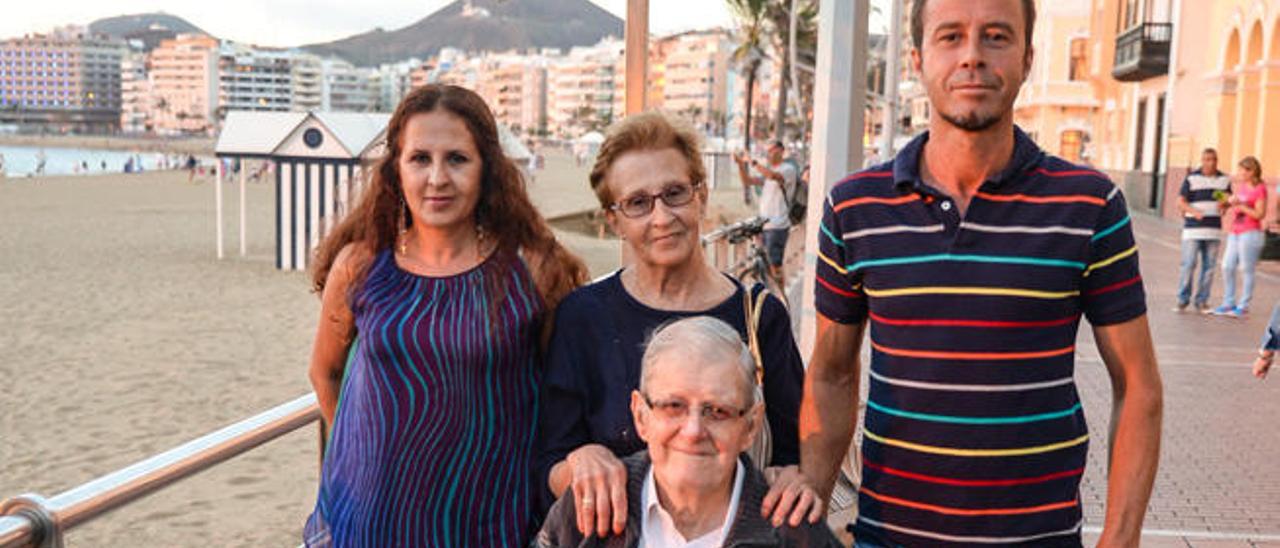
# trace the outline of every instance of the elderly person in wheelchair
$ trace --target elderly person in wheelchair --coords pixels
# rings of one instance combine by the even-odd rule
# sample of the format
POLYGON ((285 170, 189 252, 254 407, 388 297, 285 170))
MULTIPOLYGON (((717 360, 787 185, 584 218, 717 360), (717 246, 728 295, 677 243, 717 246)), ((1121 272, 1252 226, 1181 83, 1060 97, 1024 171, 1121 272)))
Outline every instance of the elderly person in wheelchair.
POLYGON ((804 547, 839 546, 825 523, 811 524, 823 511, 820 503, 802 498, 799 518, 775 527, 761 513, 762 502, 770 488, 763 475, 745 454, 764 421, 763 403, 752 356, 735 329, 717 319, 701 315, 665 324, 651 338, 642 357, 639 389, 632 392, 630 406, 638 433, 648 448, 623 459, 626 471, 625 505, 629 513, 623 533, 598 536, 594 527, 580 527, 578 507, 590 507, 602 501, 575 500, 573 489, 566 491, 553 507, 533 546, 541 547, 787 546, 804 547), (582 529, 593 531, 584 537, 582 529))

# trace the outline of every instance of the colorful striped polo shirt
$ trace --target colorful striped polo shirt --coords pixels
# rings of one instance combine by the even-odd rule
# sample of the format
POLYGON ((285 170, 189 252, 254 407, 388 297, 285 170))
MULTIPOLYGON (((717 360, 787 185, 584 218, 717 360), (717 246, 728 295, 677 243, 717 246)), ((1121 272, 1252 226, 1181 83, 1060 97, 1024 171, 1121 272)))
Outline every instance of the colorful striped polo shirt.
POLYGON ((891 163, 849 176, 832 190, 825 204, 820 236, 816 310, 833 321, 848 324, 870 321, 871 354, 869 395, 864 422, 863 471, 856 536, 888 546, 1031 544, 1039 546, 1079 546, 1082 521, 1079 488, 1090 439, 1073 376, 1076 338, 1081 316, 1095 325, 1118 324, 1141 316, 1147 311, 1135 244, 1123 195, 1104 175, 1044 154, 1021 130, 1015 129, 1015 150, 1008 169, 980 187, 962 218, 952 199, 919 180, 918 160, 929 135, 918 137, 891 163))

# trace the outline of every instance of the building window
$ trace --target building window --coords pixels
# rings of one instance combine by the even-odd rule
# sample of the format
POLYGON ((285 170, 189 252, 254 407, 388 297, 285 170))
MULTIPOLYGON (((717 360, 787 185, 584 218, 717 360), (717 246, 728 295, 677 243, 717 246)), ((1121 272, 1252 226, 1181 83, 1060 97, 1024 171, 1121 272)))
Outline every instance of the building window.
POLYGON ((1069 81, 1083 81, 1088 73, 1087 40, 1083 38, 1076 38, 1071 41, 1070 49, 1069 70, 1069 81))
POLYGON ((1135 127, 1134 142, 1134 157, 1133 170, 1142 172, 1144 147, 1146 138, 1146 127, 1147 101, 1145 98, 1138 101, 1137 114, 1137 122, 1135 127))
POLYGON ((1062 133, 1060 141, 1059 153, 1062 158, 1073 163, 1080 163, 1082 155, 1083 139, 1083 132, 1079 130, 1070 130, 1062 133))
POLYGON ((1131 28, 1136 23, 1138 10, 1138 0, 1125 0, 1121 8, 1119 23, 1117 30, 1118 33, 1131 28))

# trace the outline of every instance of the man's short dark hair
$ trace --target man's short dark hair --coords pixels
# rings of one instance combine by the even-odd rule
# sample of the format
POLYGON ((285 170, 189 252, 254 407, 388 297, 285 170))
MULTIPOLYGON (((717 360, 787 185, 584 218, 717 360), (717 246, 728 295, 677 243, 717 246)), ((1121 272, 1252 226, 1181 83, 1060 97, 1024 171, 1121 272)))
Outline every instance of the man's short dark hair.
POLYGON ((1202 152, 1202 156, 1205 154, 1212 154, 1215 158, 1219 157, 1217 152, 1215 148, 1210 147, 1206 147, 1202 152))
POLYGON ((785 146, 783 142, 780 140, 773 140, 770 144, 771 148, 774 147, 779 148, 785 150, 785 146))
MULTIPOLYGON (((911 27, 911 34, 914 46, 917 50, 921 50, 924 37, 924 12, 929 0, 916 0, 913 4, 910 21, 911 27)), ((1035 0, 1022 0, 1026 38, 1026 48, 1031 49, 1036 14, 1035 0)))

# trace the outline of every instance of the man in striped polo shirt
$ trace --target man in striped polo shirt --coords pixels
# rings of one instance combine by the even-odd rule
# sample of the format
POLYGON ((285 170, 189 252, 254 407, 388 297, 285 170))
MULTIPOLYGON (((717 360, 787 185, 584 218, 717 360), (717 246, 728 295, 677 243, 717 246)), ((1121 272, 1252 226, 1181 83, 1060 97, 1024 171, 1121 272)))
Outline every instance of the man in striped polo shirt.
POLYGON ((1193 282, 1196 272, 1196 264, 1199 260, 1199 282, 1196 286, 1194 303, 1197 310, 1203 312, 1209 310, 1208 302, 1222 234, 1222 214, 1226 206, 1226 198, 1231 192, 1231 182, 1229 176, 1217 170, 1218 160, 1216 150, 1210 148, 1203 150, 1201 167, 1187 176, 1180 188, 1178 206, 1185 218, 1182 236, 1180 275, 1176 311, 1183 312, 1191 302, 1193 282))
POLYGON ((929 132, 913 141, 892 162, 848 177, 834 188, 824 206, 817 280, 818 339, 808 370, 801 412, 802 480, 784 490, 775 510, 785 510, 798 492, 829 493, 856 419, 861 344, 869 323, 871 351, 870 383, 862 446, 863 466, 855 540, 865 546, 1003 545, 1080 546, 1082 521, 1079 490, 1090 437, 1073 377, 1078 326, 1082 316, 1090 322, 1099 352, 1112 380, 1114 393, 1106 511, 1100 546, 1136 547, 1158 460, 1163 395, 1150 336, 1134 238, 1123 196, 1104 175, 1044 154, 1012 121, 1012 105, 1031 66, 1035 0, 918 0, 912 12, 913 60, 926 86, 934 114, 929 132))

